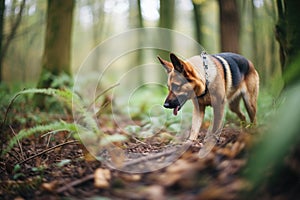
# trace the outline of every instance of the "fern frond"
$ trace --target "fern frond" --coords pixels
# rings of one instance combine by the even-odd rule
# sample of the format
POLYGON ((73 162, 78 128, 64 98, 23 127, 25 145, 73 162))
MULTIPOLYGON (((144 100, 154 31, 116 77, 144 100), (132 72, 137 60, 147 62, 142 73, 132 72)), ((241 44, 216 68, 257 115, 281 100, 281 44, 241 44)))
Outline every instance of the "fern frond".
POLYGON ((62 130, 67 131, 71 133, 73 133, 77 132, 77 130, 78 126, 76 124, 72 123, 68 123, 64 121, 56 121, 56 122, 45 125, 40 125, 24 130, 26 129, 21 130, 17 135, 10 140, 7 146, 4 150, 2 154, 3 155, 10 151, 13 147, 13 146, 17 144, 17 142, 25 138, 27 138, 37 133, 43 133, 48 131, 57 130, 62 130))
POLYGON ((32 89, 27 89, 19 92, 15 95, 18 96, 22 94, 41 94, 53 96, 58 98, 63 101, 71 108, 72 106, 73 98, 77 97, 76 98, 76 100, 74 103, 80 104, 79 97, 69 89, 63 89, 45 88, 30 88, 32 89))
MULTIPOLYGON (((82 132, 82 133, 91 132, 96 135, 101 137, 102 132, 100 130, 97 123, 97 120, 92 112, 88 111, 89 107, 87 107, 82 99, 76 93, 69 89, 39 88, 31 88, 19 92, 15 95, 11 101, 9 106, 5 114, 4 120, 1 126, 5 124, 6 117, 9 110, 11 106, 17 97, 24 94, 40 94, 49 95, 57 98, 62 101, 68 106, 72 109, 73 113, 78 118, 72 123, 68 123, 64 121, 58 121, 44 125, 38 125, 34 127, 27 129, 22 130, 14 137, 9 141, 7 146, 2 153, 1 157, 8 152, 16 145, 18 141, 31 136, 34 134, 39 133, 44 134, 42 133, 53 132, 59 130, 67 131, 71 133, 75 133, 82 132)), ((109 141, 120 140, 124 138, 113 136, 115 137, 110 138, 109 141)), ((104 91, 105 92, 114 87, 114 86, 104 91)))
POLYGON ((50 88, 32 88, 28 89, 21 91, 16 94, 16 96, 22 94, 32 94, 36 93, 48 95, 54 95, 58 89, 50 88))

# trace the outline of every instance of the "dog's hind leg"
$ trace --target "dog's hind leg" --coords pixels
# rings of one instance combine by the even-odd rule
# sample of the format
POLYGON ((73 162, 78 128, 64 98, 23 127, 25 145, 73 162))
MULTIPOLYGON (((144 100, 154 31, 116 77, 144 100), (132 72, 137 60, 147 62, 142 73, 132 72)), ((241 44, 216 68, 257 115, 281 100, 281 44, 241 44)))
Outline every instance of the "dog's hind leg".
POLYGON ((243 100, 248 114, 250 119, 251 123, 255 124, 256 122, 256 107, 257 95, 255 93, 251 95, 247 92, 243 93, 242 94, 243 100))
POLYGON ((240 107, 240 101, 242 97, 240 94, 239 96, 238 96, 229 102, 229 107, 232 112, 236 113, 236 114, 240 119, 242 121, 246 121, 246 119, 245 115, 241 112, 240 107))
POLYGON ((257 106, 258 90, 258 82, 252 84, 251 83, 247 84, 247 91, 242 92, 242 95, 245 106, 250 119, 251 123, 255 124, 256 122, 256 110, 257 106))
POLYGON ((249 73, 245 78, 246 88, 242 91, 242 95, 245 106, 250 119, 251 123, 255 124, 256 122, 256 116, 257 102, 259 90, 259 76, 255 69, 254 68, 253 64, 250 61, 250 69, 249 73))

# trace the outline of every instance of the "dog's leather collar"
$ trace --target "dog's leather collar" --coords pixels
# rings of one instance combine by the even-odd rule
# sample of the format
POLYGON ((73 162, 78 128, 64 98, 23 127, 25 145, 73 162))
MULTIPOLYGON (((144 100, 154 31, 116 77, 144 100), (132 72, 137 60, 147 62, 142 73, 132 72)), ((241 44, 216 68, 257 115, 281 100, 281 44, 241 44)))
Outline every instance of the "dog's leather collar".
POLYGON ((207 55, 205 51, 204 50, 201 54, 201 55, 203 62, 204 69, 205 73, 205 91, 199 96, 197 96, 197 98, 201 98, 205 96, 207 94, 208 90, 208 84, 209 84, 207 71, 208 69, 207 59, 206 61, 207 57, 206 58, 207 55))
POLYGON ((206 83, 205 91, 199 96, 197 96, 197 98, 201 98, 205 96, 208 92, 208 88, 206 83))

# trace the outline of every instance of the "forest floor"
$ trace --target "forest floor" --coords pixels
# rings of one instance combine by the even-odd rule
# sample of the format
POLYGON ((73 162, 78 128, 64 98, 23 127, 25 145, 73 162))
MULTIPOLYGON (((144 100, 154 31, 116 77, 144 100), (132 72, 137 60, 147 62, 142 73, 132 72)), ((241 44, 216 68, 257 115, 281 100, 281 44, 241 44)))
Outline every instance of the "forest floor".
MULTIPOLYGON (((109 199, 231 199, 238 199, 240 192, 248 187, 247 181, 240 177, 240 173, 246 164, 246 158, 252 135, 241 128, 224 128, 219 142, 205 158, 199 158, 198 154, 206 131, 202 130, 199 135, 199 142, 192 144, 169 164, 156 170, 143 173, 129 173, 109 167, 105 162, 97 160, 89 154, 83 145, 68 136, 66 132, 57 133, 50 139, 46 137, 34 137, 26 138, 17 145, 13 149, 1 163, 1 182, 0 195, 1 199, 34 199, 59 199, 63 197, 74 199, 79 199, 93 197, 105 197, 109 199)), ((138 159, 129 164, 133 169, 143 166, 145 160, 157 159, 154 162, 162 162, 174 152, 163 151, 156 155, 150 154, 163 148, 167 151, 166 142, 161 141, 161 135, 157 134, 143 141, 132 139, 124 143, 127 151, 141 154, 145 159, 138 159)), ((6 131, 18 132, 10 127, 6 131)))
MULTIPOLYGON (((175 159, 167 165, 155 170, 149 170, 142 173, 128 173, 108 166, 106 162, 94 158, 79 141, 73 139, 67 132, 61 131, 50 137, 32 137, 24 139, 9 152, 4 160, 0 161, 0 199, 103 199, 211 199, 246 199, 245 192, 250 189, 250 185, 242 174, 246 166, 250 148, 257 135, 253 129, 234 126, 224 126, 219 142, 205 158, 199 158, 198 154, 207 128, 202 129, 199 135, 198 142, 190 145, 175 159)), ((132 170, 142 168, 149 163, 155 165, 160 162, 165 162, 171 155, 177 154, 171 146, 169 151, 162 133, 141 141, 133 137, 123 143, 123 148, 128 152, 140 153, 143 157, 128 163, 117 162, 123 158, 115 155, 116 164, 121 168, 125 165, 130 166, 132 170)), ((17 127, 8 126, 4 129, 11 134, 15 134, 19 131, 17 127)), ((270 195, 266 194, 260 199, 271 199, 270 195)), ((118 131, 113 128, 111 132, 118 131)))

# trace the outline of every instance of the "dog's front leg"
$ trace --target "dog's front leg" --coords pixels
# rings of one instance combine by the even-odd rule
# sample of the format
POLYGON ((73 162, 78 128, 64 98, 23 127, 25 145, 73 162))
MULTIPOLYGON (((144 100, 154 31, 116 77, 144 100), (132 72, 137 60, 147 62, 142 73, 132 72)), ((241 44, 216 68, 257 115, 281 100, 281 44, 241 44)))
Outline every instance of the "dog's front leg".
POLYGON ((194 106, 192 120, 192 125, 191 132, 189 138, 189 140, 194 141, 197 139, 199 133, 200 127, 201 127, 204 116, 205 108, 204 106, 200 106, 197 100, 195 98, 193 101, 194 106))
POLYGON ((221 128, 224 111, 225 103, 225 99, 217 98, 216 102, 212 100, 212 104, 214 116, 213 123, 212 131, 208 131, 206 137, 205 137, 203 142, 203 146, 200 150, 198 155, 199 155, 200 158, 204 158, 213 148, 216 144, 219 138, 219 136, 221 132, 221 128))
POLYGON ((215 136, 217 139, 221 132, 221 130, 222 124, 224 112, 225 106, 225 98, 216 98, 212 104, 214 117, 213 118, 213 124, 212 131, 213 132, 209 133, 213 135, 208 135, 208 137, 213 136, 215 136))

